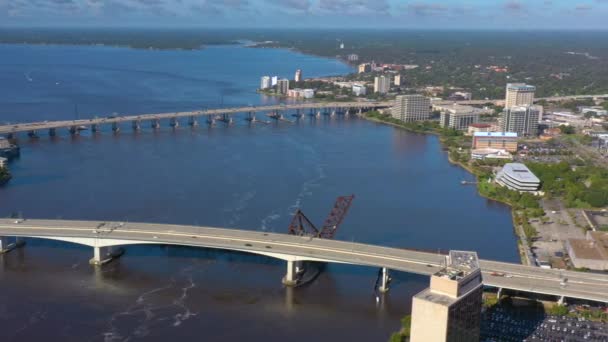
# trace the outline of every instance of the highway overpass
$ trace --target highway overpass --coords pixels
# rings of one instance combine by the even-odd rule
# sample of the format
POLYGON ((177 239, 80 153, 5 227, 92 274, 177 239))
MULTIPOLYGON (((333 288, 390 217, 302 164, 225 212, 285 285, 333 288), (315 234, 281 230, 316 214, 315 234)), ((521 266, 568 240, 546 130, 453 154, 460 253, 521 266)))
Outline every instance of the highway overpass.
POLYGON ((333 111, 337 109, 350 110, 363 110, 383 108, 391 107, 394 101, 384 102, 358 101, 360 102, 325 102, 321 103, 311 102, 285 105, 281 104, 266 106, 253 106, 213 109, 197 111, 164 113, 131 115, 86 119, 21 123, 0 125, 0 134, 4 134, 9 135, 21 132, 33 132, 47 130, 54 134, 54 130, 63 128, 70 129, 75 132, 77 128, 83 126, 95 130, 101 125, 111 125, 115 131, 120 123, 132 123, 133 128, 139 129, 142 122, 150 122, 151 126, 155 128, 159 128, 159 121, 165 119, 171 120, 171 124, 175 126, 180 118, 188 118, 190 125, 198 124, 196 117, 205 116, 213 118, 217 116, 227 115, 231 115, 239 113, 247 113, 251 115, 258 112, 268 112, 307 111, 314 110, 312 111, 328 110, 333 111))
MULTIPOLYGON (((374 267, 425 275, 433 274, 442 268, 445 257, 437 254, 351 242, 322 239, 311 237, 243 230, 180 225, 159 224, 54 220, 30 220, 0 219, 0 249, 10 250, 7 237, 29 237, 65 241, 93 247, 94 251, 93 263, 104 263, 106 254, 104 249, 116 246, 124 246, 138 244, 155 244, 188 246, 238 251, 262 255, 287 261, 287 271, 284 280, 288 284, 295 281, 295 265, 302 261, 340 263, 374 267)), ((499 288, 555 296, 562 298, 574 298, 608 303, 608 275, 556 270, 485 260, 480 260, 484 285, 499 288)))

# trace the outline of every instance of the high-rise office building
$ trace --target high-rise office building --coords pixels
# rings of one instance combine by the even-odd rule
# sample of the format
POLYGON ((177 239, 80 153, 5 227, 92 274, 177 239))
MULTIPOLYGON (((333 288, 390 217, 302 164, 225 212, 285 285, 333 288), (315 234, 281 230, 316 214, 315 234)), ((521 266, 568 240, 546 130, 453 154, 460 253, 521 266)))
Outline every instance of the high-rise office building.
POLYGON ((516 106, 505 108, 500 121, 501 130, 504 132, 513 132, 517 133, 521 136, 533 136, 538 134, 538 128, 543 106, 528 105, 526 106, 516 106))
POLYGON ((506 87, 506 91, 505 108, 510 108, 514 106, 518 106, 533 105, 534 98, 536 87, 522 83, 508 83, 506 87))
POLYGON ((294 77, 295 82, 301 82, 303 80, 303 76, 302 71, 303 70, 299 69, 297 71, 296 69, 295 75, 295 79, 294 77))
POLYGON ((289 80, 287 79, 279 79, 277 83, 277 93, 280 94, 286 95, 288 93, 289 89, 289 80))
POLYGON ((358 73, 363 73, 370 72, 371 70, 371 64, 369 63, 363 63, 358 66, 358 73))
POLYGON ((271 79, 271 87, 273 87, 277 85, 278 81, 278 76, 272 76, 271 79))
POLYGON ((479 120, 480 114, 474 107, 466 106, 454 105, 442 111, 440 117, 440 127, 445 128, 449 128, 463 131, 468 130, 469 125, 477 123, 479 120))
POLYGON ((401 76, 400 74, 396 74, 394 77, 394 85, 397 86, 401 86, 401 76))
POLYGON ((271 78, 268 76, 263 76, 261 79, 260 85, 260 89, 267 89, 271 87, 271 78))
POLYGON ((374 82, 374 91, 375 93, 386 94, 390 89, 390 76, 386 76, 382 75, 384 76, 375 77, 374 82))
POLYGON ((446 267, 431 276, 430 287, 415 295, 412 302, 411 342, 470 341, 479 341, 483 285, 481 272, 476 252, 456 251, 451 251, 446 258, 446 267))
POLYGON ((421 95, 402 95, 396 97, 392 112, 392 116, 395 118, 405 122, 419 121, 428 120, 430 116, 430 105, 431 107, 430 99, 421 95))

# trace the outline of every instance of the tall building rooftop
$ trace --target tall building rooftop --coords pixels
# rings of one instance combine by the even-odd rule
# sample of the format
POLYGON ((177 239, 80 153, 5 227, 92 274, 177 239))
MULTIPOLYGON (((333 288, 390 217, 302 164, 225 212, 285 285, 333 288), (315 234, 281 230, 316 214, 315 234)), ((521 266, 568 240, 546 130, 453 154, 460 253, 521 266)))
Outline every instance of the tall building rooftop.
POLYGON ((524 91, 535 91, 536 89, 536 87, 531 85, 529 85, 522 83, 511 83, 506 85, 509 90, 524 91))
POLYGON ((478 257, 476 252, 464 251, 450 251, 447 259, 447 263, 445 268, 437 272, 435 275, 439 277, 457 281, 467 276, 473 272, 479 269, 478 257))
POLYGON ((540 183, 540 181, 527 167, 527 166, 521 163, 508 163, 503 166, 502 172, 504 172, 512 178, 518 181, 528 183, 540 183))
POLYGON ((475 132, 474 135, 476 137, 504 137, 517 138, 518 134, 515 132, 475 132))

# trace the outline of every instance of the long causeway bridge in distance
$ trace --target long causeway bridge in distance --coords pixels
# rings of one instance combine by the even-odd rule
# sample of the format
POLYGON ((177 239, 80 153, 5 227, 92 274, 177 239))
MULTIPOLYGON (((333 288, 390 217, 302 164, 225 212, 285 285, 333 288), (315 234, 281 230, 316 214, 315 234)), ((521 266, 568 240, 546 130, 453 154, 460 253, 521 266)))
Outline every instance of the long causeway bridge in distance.
POLYGON ((294 104, 281 104, 265 106, 251 106, 213 109, 196 111, 115 116, 87 119, 52 121, 35 122, 0 125, 0 133, 10 137, 19 132, 27 132, 34 136, 35 132, 48 130, 51 136, 56 134, 56 129, 69 129, 71 133, 75 133, 80 129, 90 129, 95 132, 103 125, 111 125, 113 131, 118 131, 121 123, 131 123, 134 130, 140 130, 143 122, 148 122, 152 128, 160 128, 160 120, 169 120, 172 127, 178 126, 180 117, 188 119, 187 125, 198 126, 198 118, 205 115, 211 124, 217 119, 230 122, 230 116, 239 113, 245 113, 249 121, 256 121, 255 113, 266 112, 274 113, 274 119, 283 119, 282 113, 293 111, 299 116, 304 116, 307 110, 309 115, 320 116, 322 111, 327 114, 359 112, 366 110, 385 108, 393 106, 393 101, 385 102, 360 101, 358 102, 313 102, 294 104))
MULTIPOLYGON (((245 252, 281 259, 287 261, 287 270, 283 282, 287 285, 293 285, 297 282, 298 262, 314 262, 340 263, 383 268, 382 286, 386 288, 388 270, 399 271, 425 275, 431 275, 442 269, 445 259, 443 255, 418 251, 304 236, 232 229, 163 224, 52 220, 0 219, 0 251, 7 252, 19 245, 19 240, 12 237, 26 237, 64 241, 93 247, 91 263, 100 265, 113 258, 109 250, 114 247, 141 244, 154 244, 188 246, 245 252)), ((480 259, 479 263, 483 276, 483 285, 501 289, 555 296, 561 301, 565 298, 573 298, 608 303, 608 275, 550 269, 480 259)))

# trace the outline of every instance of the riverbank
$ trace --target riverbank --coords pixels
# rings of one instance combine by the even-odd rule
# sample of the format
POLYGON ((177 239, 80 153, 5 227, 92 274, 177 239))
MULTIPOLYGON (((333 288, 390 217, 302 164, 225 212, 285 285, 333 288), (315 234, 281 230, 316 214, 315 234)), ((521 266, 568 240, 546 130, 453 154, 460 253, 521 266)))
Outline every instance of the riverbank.
POLYGON ((481 197, 508 205, 511 209, 512 220, 514 233, 518 236, 517 247, 522 264, 533 265, 529 250, 529 240, 535 236, 533 228, 526 230, 525 224, 519 222, 526 222, 528 217, 542 216, 542 209, 539 210, 538 200, 534 196, 527 194, 521 194, 509 190, 487 181, 492 176, 492 167, 497 166, 502 162, 492 163, 486 166, 480 161, 476 161, 471 165, 468 152, 469 147, 463 149, 463 145, 471 143, 461 133, 451 130, 442 129, 437 122, 426 122, 404 123, 387 115, 383 115, 378 112, 369 112, 362 116, 366 120, 396 127, 410 132, 422 134, 432 134, 438 136, 443 147, 447 152, 448 162, 461 167, 477 178, 477 192, 481 197))

